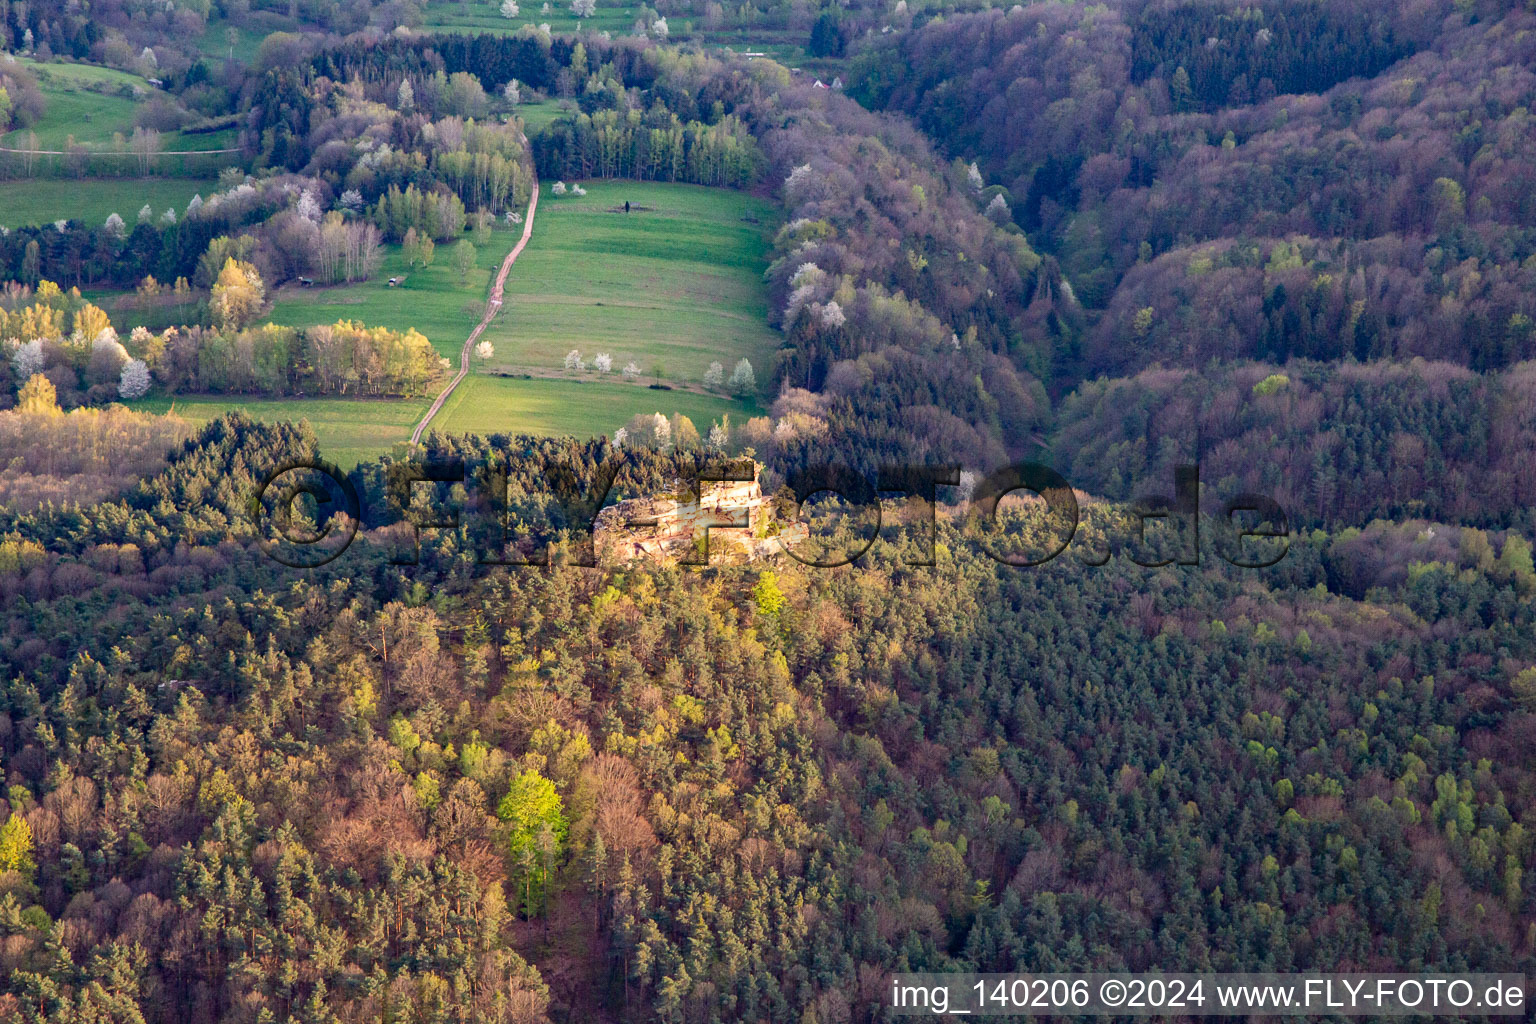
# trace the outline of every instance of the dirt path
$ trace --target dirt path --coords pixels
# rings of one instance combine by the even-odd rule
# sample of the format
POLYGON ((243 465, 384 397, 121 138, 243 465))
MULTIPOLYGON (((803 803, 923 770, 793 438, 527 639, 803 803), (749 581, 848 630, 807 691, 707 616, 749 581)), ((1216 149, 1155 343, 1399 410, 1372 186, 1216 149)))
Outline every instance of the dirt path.
POLYGON ((506 278, 513 264, 530 239, 539 195, 539 185, 534 181, 521 237, 503 262, 492 287, 484 317, 469 335, 461 350, 461 369, 434 401, 414 430, 410 440, 412 445, 418 444, 425 429, 457 387, 468 374, 472 349, 479 336, 490 323, 503 304, 503 291, 506 278))

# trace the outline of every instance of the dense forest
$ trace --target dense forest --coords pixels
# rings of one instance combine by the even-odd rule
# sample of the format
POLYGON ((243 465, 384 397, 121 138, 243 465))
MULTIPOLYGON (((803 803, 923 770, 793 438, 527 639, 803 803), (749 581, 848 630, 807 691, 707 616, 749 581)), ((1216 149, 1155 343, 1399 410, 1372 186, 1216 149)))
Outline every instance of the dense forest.
MULTIPOLYGON (((1415 354, 1500 366, 1531 353, 1493 339, 1418 341, 1406 321, 1432 315, 1444 296, 1453 294, 1488 332, 1504 330, 1511 309, 1500 290, 1530 256, 1530 134, 1523 125, 1532 96, 1530 14, 1479 20, 1447 5, 1384 5, 1369 18, 1388 32, 1434 34, 1411 56, 1382 70, 1368 47, 1344 47, 1357 62, 1329 70, 1316 49, 1335 45, 1328 34, 1291 39, 1277 33, 1265 46, 1307 78, 1306 92, 1237 101, 1209 112, 1179 97, 1189 73, 1139 74, 1147 23, 1113 9, 1047 5, 954 18, 861 54, 851 91, 874 104, 905 110, 957 155, 976 160, 982 176, 1005 187, 1012 216, 1048 251, 1059 251, 1081 299, 1092 307, 1110 306, 1122 281, 1167 253, 1197 259, 1209 239, 1231 239, 1259 249, 1261 270, 1276 244, 1306 235, 1295 244, 1322 249, 1349 302, 1361 300, 1384 320, 1380 337, 1359 358, 1415 354), (1455 273, 1461 267, 1478 272, 1465 291, 1455 273), (1338 271, 1343 264, 1362 277, 1362 289, 1338 271)), ((1206 41, 1221 54, 1286 13, 1283 5, 1257 5, 1206 41)), ((1169 281, 1147 296, 1162 321, 1226 316, 1230 301, 1188 312, 1169 281)), ((1291 281, 1243 282, 1266 297, 1281 282, 1288 286, 1278 307, 1302 299, 1291 281)), ((1116 344, 1133 343, 1129 322, 1110 319, 1116 344)), ((1263 344, 1257 335, 1231 332, 1230 346, 1263 344)), ((1090 357, 1091 371, 1120 370, 1123 366, 1090 357)), ((1328 5, 1355 18, 1368 16, 1358 5, 1328 5)), ((1304 337, 1288 341, 1302 355, 1304 337)))
POLYGON ((1055 258, 1084 308, 1086 326, 1063 356, 1064 374, 1045 379, 1060 413, 1049 447, 1080 468, 1084 486, 1115 495, 1184 458, 1209 460, 1214 474, 1282 490, 1303 519, 1365 526, 1374 516, 1423 514, 1483 525, 1524 521, 1523 467, 1529 451, 1520 387, 1536 349, 1530 298, 1536 266, 1536 210, 1530 203, 1533 15, 1494 4, 1336 5, 1273 3, 1244 6, 1150 3, 1091 7, 1040 5, 957 17, 875 42, 857 56, 849 90, 869 105, 907 112, 963 166, 975 192, 1028 232, 1033 247, 1055 258), (1256 393, 1255 386, 1274 373, 1293 383, 1256 393))
MULTIPOLYGON (((1122 557, 1094 569, 1073 558, 1033 571, 996 564, 958 524, 942 516, 938 567, 912 568, 882 542, 855 567, 687 570, 479 569, 451 532, 421 530, 416 565, 396 567, 404 542, 370 472, 356 478, 372 512, 356 545, 313 576, 294 576, 262 555, 241 506, 268 461, 312 452, 312 439, 237 419, 212 425, 127 496, 78 512, 8 514, 0 580, 12 615, 4 645, 10 822, 3 838, 10 1011, 27 1019, 135 1019, 416 1019, 537 1020, 547 1012, 691 1020, 861 1020, 890 969, 1531 969, 1531 670, 1531 548, 1516 535, 1409 527, 1311 534, 1274 570, 1144 570, 1122 557), (512 950, 544 933, 579 942, 537 968, 512 950)), ((540 466, 558 458, 588 487, 604 451, 549 441, 510 463, 510 529, 550 531, 540 466)), ((437 439, 427 454, 483 463, 511 439, 462 447, 437 439)), ((677 471, 636 453, 632 481, 677 471)))
MULTIPOLYGON (((894 971, 1536 971, 1536 152, 1536 12, 1493 0, 1118 0, 1094 4, 657 2, 634 32, 428 32, 416 3, 0 3, 0 47, 158 73, 168 124, 230 118, 241 162, 185 209, 0 231, 0 615, 0 1021, 35 1023, 650 1022, 879 1022, 894 971), (454 242, 518 222, 537 178, 636 178, 747 189, 778 204, 763 278, 780 347, 759 415, 706 441, 685 417, 639 416, 617 440, 427 434, 417 449, 334 469, 309 428, 226 414, 201 427, 117 404, 149 394, 422 395, 445 366, 422 335, 344 320, 301 329, 263 323, 265 288, 367 279, 387 246, 454 242), (729 454, 757 458, 777 515, 796 515, 802 470, 830 463, 871 481, 900 463, 963 468, 933 514, 884 494, 879 530, 816 519, 836 543, 869 550, 853 564, 598 565, 589 525, 600 504, 669 492, 729 454), (1055 540, 1045 508, 987 494, 987 473, 1028 458, 1052 466, 1076 489, 1077 531, 1045 565, 1016 565, 1055 540), (1269 497, 1285 515, 1278 562, 1244 568, 1220 512, 1240 495, 1269 497), (749 28, 806 37, 813 71, 718 50, 710 34, 749 28), (160 324, 119 333, 97 293, 111 288, 160 324), (350 547, 317 566, 286 554, 357 530, 350 547), (1158 513, 1195 466, 1198 512, 1158 513), (216 24, 234 33, 223 61, 198 42, 216 24), (265 37, 247 61, 232 58, 240 30, 265 37), (696 26, 659 41, 654 17, 696 26), (554 107, 525 122, 525 92, 554 107)), ((7 118, 30 125, 47 102, 22 63, 0 64, 7 118)))

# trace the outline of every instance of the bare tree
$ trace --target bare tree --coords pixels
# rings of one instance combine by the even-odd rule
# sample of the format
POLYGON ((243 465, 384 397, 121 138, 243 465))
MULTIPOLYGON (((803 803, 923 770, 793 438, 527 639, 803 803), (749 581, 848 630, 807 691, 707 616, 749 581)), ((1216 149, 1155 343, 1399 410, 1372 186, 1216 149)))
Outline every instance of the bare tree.
POLYGON ((141 176, 148 176, 154 157, 161 151, 161 137, 158 131, 141 127, 135 127, 130 143, 131 149, 138 162, 141 176))

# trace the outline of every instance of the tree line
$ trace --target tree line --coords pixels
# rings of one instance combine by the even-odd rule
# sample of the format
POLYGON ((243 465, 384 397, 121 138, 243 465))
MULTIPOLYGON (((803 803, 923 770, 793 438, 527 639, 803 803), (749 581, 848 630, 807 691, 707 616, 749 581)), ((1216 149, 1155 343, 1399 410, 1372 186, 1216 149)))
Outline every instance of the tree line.
POLYGON ((541 177, 568 178, 614 177, 742 188, 755 185, 765 163, 754 140, 739 121, 730 117, 713 124, 680 121, 676 115, 655 110, 645 117, 638 111, 619 112, 610 110, 558 119, 533 136, 535 165, 541 177))
POLYGON ((0 373, 21 407, 27 404, 29 391, 45 381, 48 404, 70 407, 142 398, 156 385, 165 392, 254 393, 277 396, 309 394, 414 395, 423 393, 441 374, 446 363, 416 330, 397 331, 344 320, 301 330, 280 325, 255 323, 263 307, 264 287, 256 268, 232 255, 226 256, 206 301, 211 325, 173 326, 157 332, 139 326, 125 337, 118 336, 105 312, 82 298, 77 288, 65 293, 52 282, 43 282, 29 302, 8 313, 0 307, 0 336, 13 348, 0 373))

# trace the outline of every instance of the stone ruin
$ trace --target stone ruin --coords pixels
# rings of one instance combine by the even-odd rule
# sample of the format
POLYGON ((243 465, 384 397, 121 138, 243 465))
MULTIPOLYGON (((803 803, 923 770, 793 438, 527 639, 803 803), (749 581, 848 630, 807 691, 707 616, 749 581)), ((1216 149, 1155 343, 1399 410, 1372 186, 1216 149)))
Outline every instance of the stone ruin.
POLYGON ((753 463, 751 480, 699 481, 697 495, 688 483, 679 482, 671 495, 623 500, 598 512, 594 526, 595 552, 601 564, 621 564, 642 560, 670 563, 685 561, 704 563, 703 541, 708 530, 708 564, 751 561, 776 555, 808 534, 803 524, 781 524, 775 516, 771 500, 763 495, 757 477, 758 466, 753 463))

